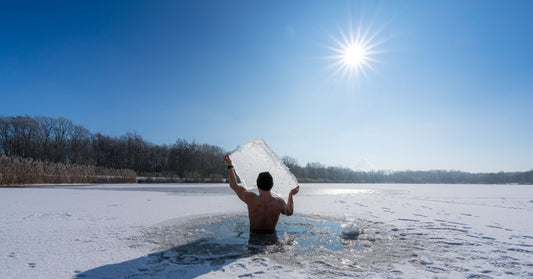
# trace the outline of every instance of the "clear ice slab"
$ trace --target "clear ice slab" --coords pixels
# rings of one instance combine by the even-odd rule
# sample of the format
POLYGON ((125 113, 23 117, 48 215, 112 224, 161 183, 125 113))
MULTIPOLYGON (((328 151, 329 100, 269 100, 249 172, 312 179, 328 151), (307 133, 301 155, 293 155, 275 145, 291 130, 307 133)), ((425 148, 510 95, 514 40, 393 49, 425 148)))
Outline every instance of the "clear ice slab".
POLYGON ((232 160, 235 170, 241 181, 248 190, 256 191, 257 187, 256 180, 259 173, 267 171, 273 176, 274 185, 271 191, 273 194, 285 199, 288 195, 290 190, 298 185, 297 179, 283 162, 265 142, 262 138, 256 138, 243 145, 230 155, 230 159, 232 160))

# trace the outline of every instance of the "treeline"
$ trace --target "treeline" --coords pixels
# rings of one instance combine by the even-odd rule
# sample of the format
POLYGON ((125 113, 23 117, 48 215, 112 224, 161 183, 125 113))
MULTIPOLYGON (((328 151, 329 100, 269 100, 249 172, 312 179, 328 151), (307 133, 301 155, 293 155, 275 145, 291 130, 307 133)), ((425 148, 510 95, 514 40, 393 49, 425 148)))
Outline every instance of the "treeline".
MULTIPOLYGON (((226 151, 220 147, 207 144, 200 144, 179 139, 172 145, 157 145, 146 141, 138 133, 128 133, 117 138, 97 133, 93 133, 65 118, 16 116, 14 117, 0 117, 0 154, 12 159, 20 158, 33 160, 31 164, 55 164, 64 172, 73 172, 64 176, 72 178, 61 180, 77 181, 76 169, 89 168, 80 172, 96 172, 100 169, 132 170, 138 177, 145 177, 147 181, 222 182, 228 173, 222 159, 226 151)), ((390 172, 384 171, 362 172, 340 167, 328 167, 318 163, 309 163, 301 167, 296 160, 290 157, 283 157, 284 162, 301 182, 336 183, 466 183, 505 184, 510 183, 533 184, 533 171, 523 172, 469 173, 458 171, 406 171, 390 172)), ((40 180, 48 184, 49 167, 43 167, 44 177, 40 180)), ((6 177, 9 173, 0 168, 0 175, 6 177)))
POLYGON ((115 169, 129 169, 135 171, 138 176, 146 177, 155 181, 157 177, 166 177, 171 178, 175 181, 180 180, 195 182, 207 181, 220 182, 226 175, 226 169, 222 159, 225 153, 222 148, 206 144, 190 143, 184 140, 177 140, 173 145, 156 145, 146 141, 138 133, 130 133, 117 137, 112 137, 98 133, 95 134, 65 118, 17 116, 15 117, 0 117, 0 154, 10 157, 30 158, 37 161, 44 162, 93 166, 115 169))
POLYGON ((302 168, 294 158, 286 156, 282 159, 300 182, 331 183, 406 183, 419 184, 423 183, 444 184, 509 184, 513 183, 520 184, 533 184, 533 170, 525 172, 509 172, 487 173, 470 173, 459 171, 449 170, 411 171, 397 171, 393 172, 387 171, 379 171, 363 172, 341 167, 328 167, 316 162, 307 164, 302 168))

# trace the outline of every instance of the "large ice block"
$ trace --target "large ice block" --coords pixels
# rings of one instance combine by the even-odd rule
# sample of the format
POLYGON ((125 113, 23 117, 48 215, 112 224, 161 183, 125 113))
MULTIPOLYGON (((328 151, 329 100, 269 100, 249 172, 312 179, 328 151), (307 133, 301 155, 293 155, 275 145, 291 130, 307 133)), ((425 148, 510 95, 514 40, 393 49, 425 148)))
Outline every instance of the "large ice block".
POLYGON ((246 188, 257 192, 257 187, 256 180, 259 173, 267 171, 273 176, 274 185, 271 191, 273 194, 285 199, 288 195, 290 190, 298 185, 296 177, 290 172, 288 168, 283 162, 272 150, 265 142, 262 138, 256 138, 243 145, 229 156, 232 161, 237 174, 246 188))

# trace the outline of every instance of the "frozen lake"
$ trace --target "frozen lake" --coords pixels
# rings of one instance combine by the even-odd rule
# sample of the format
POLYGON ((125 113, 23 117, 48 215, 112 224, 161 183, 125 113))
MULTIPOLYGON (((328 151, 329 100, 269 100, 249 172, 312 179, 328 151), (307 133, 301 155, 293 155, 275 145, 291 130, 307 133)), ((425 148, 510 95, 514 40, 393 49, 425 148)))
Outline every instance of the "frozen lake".
POLYGON ((0 278, 121 278, 266 277, 270 278, 393 277, 451 277, 456 278, 533 277, 533 185, 419 185, 397 184, 302 184, 300 192, 295 198, 295 216, 281 218, 276 239, 255 239, 249 237, 246 207, 225 184, 122 184, 116 185, 65 186, 0 189, 0 278))

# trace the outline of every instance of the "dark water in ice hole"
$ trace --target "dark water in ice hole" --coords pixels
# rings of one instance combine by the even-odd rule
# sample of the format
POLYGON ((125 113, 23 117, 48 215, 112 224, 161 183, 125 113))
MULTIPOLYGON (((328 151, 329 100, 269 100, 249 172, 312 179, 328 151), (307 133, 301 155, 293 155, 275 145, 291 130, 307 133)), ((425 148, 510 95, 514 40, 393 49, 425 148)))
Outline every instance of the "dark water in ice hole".
POLYGON ((219 216, 197 219, 184 226, 168 226, 150 231, 145 234, 146 240, 159 244, 164 251, 154 255, 161 261, 168 261, 174 264, 185 265, 192 265, 208 263, 213 266, 221 265, 239 258, 259 255, 272 258, 285 264, 299 264, 303 261, 319 262, 334 265, 339 268, 360 269, 365 269, 379 262, 389 263, 398 261, 409 253, 408 248, 393 244, 394 238, 386 233, 392 230, 382 224, 360 220, 352 222, 343 222, 335 220, 327 220, 302 216, 280 217, 277 228, 277 237, 273 238, 269 236, 255 238, 249 234, 249 222, 247 216, 219 216))

